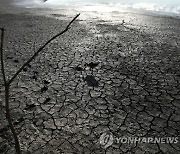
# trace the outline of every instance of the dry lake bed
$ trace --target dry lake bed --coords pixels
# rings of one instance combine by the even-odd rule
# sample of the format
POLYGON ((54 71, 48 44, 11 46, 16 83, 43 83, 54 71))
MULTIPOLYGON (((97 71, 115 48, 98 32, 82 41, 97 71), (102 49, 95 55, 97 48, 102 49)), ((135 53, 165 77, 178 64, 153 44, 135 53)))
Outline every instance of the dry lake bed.
MULTIPOLYGON (((122 13, 100 14, 96 13, 80 12, 81 14, 68 31, 48 45, 39 56, 22 71, 12 84, 10 92, 10 103, 11 113, 15 127, 19 136, 23 154, 119 154, 179 154, 180 146, 180 100, 180 20, 175 17, 138 13, 122 13), (133 138, 138 140, 136 141, 128 140, 133 138), (142 143, 139 139, 144 139, 142 143)), ((7 77, 11 77, 24 62, 49 39, 64 29, 71 19, 75 16, 77 12, 68 12, 64 9, 55 11, 49 10, 30 9, 25 11, 23 9, 19 11, 0 11, 0 27, 5 27, 4 57, 7 77)), ((2 78, 0 74, 0 154, 7 154, 14 153, 14 142, 5 117, 4 92, 2 78)))

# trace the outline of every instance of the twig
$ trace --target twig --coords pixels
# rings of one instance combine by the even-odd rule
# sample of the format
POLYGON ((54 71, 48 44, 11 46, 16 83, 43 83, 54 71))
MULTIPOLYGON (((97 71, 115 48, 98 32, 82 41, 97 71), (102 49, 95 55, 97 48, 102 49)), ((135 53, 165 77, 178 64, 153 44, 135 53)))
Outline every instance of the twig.
POLYGON ((6 85, 5 86, 5 102, 6 114, 6 118, 7 118, 10 129, 13 135, 13 137, 15 141, 15 147, 17 154, 21 154, 21 150, 19 141, 18 136, 16 132, 15 128, 12 122, 11 113, 10 115, 9 100, 9 89, 10 85, 8 84, 6 85))
POLYGON ((4 67, 3 51, 4 35, 5 28, 4 30, 4 28, 0 28, 1 32, 1 43, 0 47, 1 63, 1 67, 3 78, 5 89, 5 104, 6 112, 6 116, 9 126, 14 138, 15 142, 15 147, 17 154, 21 154, 21 151, 18 137, 16 133, 16 131, 13 125, 10 113, 9 102, 9 89, 10 85, 11 84, 7 83, 6 78, 4 67))
POLYGON ((4 85, 6 85, 6 79, 4 67, 4 63, 3 58, 4 60, 3 55, 3 47, 4 37, 4 33, 5 29, 4 28, 0 28, 1 32, 1 40, 0 44, 1 42, 0 48, 1 62, 1 68, 3 77, 4 85))
POLYGON ((15 142, 15 146, 16 152, 17 154, 21 154, 21 150, 19 141, 18 136, 16 133, 15 127, 13 126, 12 119, 10 114, 9 101, 9 93, 10 85, 13 81, 24 68, 40 53, 46 46, 47 45, 53 40, 59 36, 63 34, 70 29, 71 24, 73 23, 80 14, 77 14, 73 19, 67 26, 63 31, 53 37, 49 40, 36 51, 32 57, 23 64, 20 68, 13 76, 8 82, 6 79, 5 71, 4 67, 3 54, 3 50, 4 32, 4 28, 0 28, 1 32, 0 52, 1 60, 1 67, 3 78, 5 89, 5 101, 6 113, 6 117, 8 121, 9 126, 14 138, 15 142))
POLYGON ((75 21, 80 14, 77 14, 73 19, 67 26, 64 30, 53 37, 49 40, 42 46, 36 51, 38 52, 35 52, 33 56, 28 60, 23 65, 14 75, 9 81, 8 83, 11 84, 9 83, 13 83, 12 82, 23 69, 33 60, 34 60, 34 59, 47 45, 52 41, 59 36, 63 34, 70 29, 71 24, 75 21))

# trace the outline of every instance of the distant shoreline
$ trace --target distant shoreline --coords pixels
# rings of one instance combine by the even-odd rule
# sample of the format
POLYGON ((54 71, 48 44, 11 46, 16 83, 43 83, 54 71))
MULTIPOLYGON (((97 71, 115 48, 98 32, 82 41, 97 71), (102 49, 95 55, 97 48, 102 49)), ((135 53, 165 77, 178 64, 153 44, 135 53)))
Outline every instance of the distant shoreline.
MULTIPOLYGON (((59 154, 60 153, 120 153, 124 152, 139 153, 146 151, 150 153, 178 153, 178 144, 173 144, 174 148, 166 144, 121 144, 114 143, 115 146, 110 147, 106 150, 99 142, 103 132, 109 132, 116 136, 135 137, 147 136, 152 137, 177 136, 180 134, 179 127, 180 71, 180 20, 174 18, 162 16, 145 15, 141 13, 111 13, 81 12, 81 14, 78 18, 72 25, 68 32, 53 41, 23 70, 11 85, 11 93, 10 104, 13 121, 18 131, 18 134, 21 142, 23 153, 34 153, 38 154, 49 153, 59 154), (90 64, 99 64, 95 67, 90 69, 90 64)), ((55 10, 48 9, 12 9, 11 7, 3 8, 0 7, 0 26, 5 28, 4 50, 5 70, 8 77, 12 76, 28 58, 48 40, 53 36, 62 31, 78 12, 72 8, 55 10)), ((2 152, 11 153, 15 153, 11 137, 5 117, 4 96, 4 88, 2 85, 2 74, 0 74, 0 124, 0 140, 2 152)))
POLYGON ((37 2, 37 6, 33 6, 36 4, 32 4, 28 3, 26 7, 25 4, 13 5, 14 4, 6 5, 0 4, 0 12, 11 13, 24 12, 22 11, 29 12, 34 12, 33 10, 35 10, 35 12, 39 11, 51 11, 64 10, 68 10, 67 12, 70 10, 75 12, 90 13, 115 13, 133 13, 157 16, 174 17, 180 19, 180 14, 178 8, 177 10, 174 8, 170 8, 169 11, 167 7, 166 9, 168 10, 159 9, 153 10, 154 9, 150 10, 145 8, 136 8, 129 5, 120 5, 110 4, 112 5, 104 4, 81 4, 70 4, 64 5, 66 4, 58 5, 39 5, 37 2), (176 14, 175 12, 176 10, 176 14))

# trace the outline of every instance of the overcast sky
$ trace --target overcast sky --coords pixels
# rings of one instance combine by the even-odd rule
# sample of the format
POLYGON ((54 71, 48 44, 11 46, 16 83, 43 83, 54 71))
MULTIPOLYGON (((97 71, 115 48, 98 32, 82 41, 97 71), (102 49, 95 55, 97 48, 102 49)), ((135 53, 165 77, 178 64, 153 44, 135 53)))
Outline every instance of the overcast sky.
MULTIPOLYGON (((103 3, 101 2, 108 3, 127 3, 127 4, 131 3, 135 4, 133 3, 152 3, 162 5, 177 6, 177 5, 180 6, 180 0, 48 0, 48 3, 55 3, 60 4, 65 3, 63 4, 70 3, 82 3, 82 2, 86 3, 90 2, 88 3, 103 3)), ((16 1, 23 2, 36 3, 40 3, 44 0, 0 0, 0 4, 10 4, 10 2, 18 2, 16 1)))
POLYGON ((99 4, 106 3, 106 4, 113 3, 117 4, 116 3, 124 5, 131 5, 130 7, 137 9, 149 10, 170 12, 177 13, 179 14, 180 12, 180 0, 46 0, 48 1, 44 3, 43 0, 0 0, 0 5, 19 5, 25 7, 47 7, 52 6, 50 7, 55 7, 59 5, 77 4, 81 5, 82 4, 99 4))

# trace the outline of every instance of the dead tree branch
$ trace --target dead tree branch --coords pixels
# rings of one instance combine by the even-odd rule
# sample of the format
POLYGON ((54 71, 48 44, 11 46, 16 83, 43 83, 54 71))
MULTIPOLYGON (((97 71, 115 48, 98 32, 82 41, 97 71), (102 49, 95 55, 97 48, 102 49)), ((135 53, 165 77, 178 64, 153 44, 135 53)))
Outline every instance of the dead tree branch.
POLYGON ((73 19, 67 26, 64 30, 53 37, 49 40, 42 46, 36 51, 38 52, 35 52, 33 56, 28 60, 23 65, 14 75, 8 82, 9 84, 12 83, 12 82, 17 76, 30 62, 35 59, 35 58, 48 44, 55 39, 69 30, 71 25, 77 18, 80 14, 77 14, 73 19))
POLYGON ((9 98, 9 93, 10 85, 19 74, 31 61, 35 59, 38 54, 52 41, 58 37, 63 34, 70 29, 71 24, 75 21, 80 14, 77 14, 70 22, 63 31, 59 33, 53 37, 49 40, 36 51, 32 57, 27 60, 13 76, 9 81, 7 81, 5 73, 4 63, 3 52, 4 34, 5 29, 4 28, 0 28, 1 32, 0 49, 1 71, 2 71, 3 79, 5 90, 5 100, 6 116, 9 126, 14 138, 15 142, 15 149, 17 154, 21 154, 21 149, 18 136, 16 133, 15 127, 14 126, 12 122, 11 113, 10 115, 9 98))
POLYGON ((3 77, 4 85, 6 85, 6 79, 4 67, 4 63, 3 52, 3 47, 4 37, 4 33, 5 29, 3 28, 0 29, 1 31, 1 41, 0 44, 1 42, 0 47, 1 63, 1 69, 3 77))
POLYGON ((20 154, 21 154, 20 146, 18 137, 16 133, 16 131, 13 125, 12 120, 10 113, 9 102, 9 88, 10 86, 8 82, 7 84, 6 78, 4 66, 3 50, 4 37, 4 33, 5 29, 4 28, 0 28, 1 32, 1 43, 0 47, 1 63, 1 67, 3 78, 4 85, 5 89, 5 102, 6 116, 9 126, 14 138, 15 142, 15 148, 17 153, 20 154))

